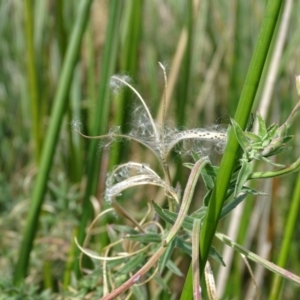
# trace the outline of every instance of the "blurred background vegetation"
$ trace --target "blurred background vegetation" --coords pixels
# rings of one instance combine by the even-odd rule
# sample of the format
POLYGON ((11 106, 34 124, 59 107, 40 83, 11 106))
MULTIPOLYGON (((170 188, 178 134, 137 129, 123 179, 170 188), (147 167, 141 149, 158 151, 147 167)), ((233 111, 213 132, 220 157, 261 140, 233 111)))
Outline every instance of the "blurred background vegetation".
MULTIPOLYGON (((135 98, 128 90, 116 95, 110 91, 109 80, 112 74, 130 75, 134 85, 146 101, 153 115, 159 119, 164 85, 163 74, 157 62, 165 63, 169 81, 167 118, 172 126, 180 128, 211 127, 215 125, 226 127, 234 114, 260 27, 267 1, 220 0, 184 1, 175 0, 153 1, 132 0, 128 1, 83 0, 90 9, 81 43, 70 70, 70 84, 62 81, 63 69, 71 43, 71 36, 82 7, 78 1, 40 0, 1 0, 0 5, 0 222, 1 229, 0 266, 0 292, 8 299, 21 295, 26 299, 31 294, 42 299, 58 298, 66 291, 79 299, 93 290, 97 283, 94 278, 81 276, 75 263, 78 253, 74 245, 74 235, 83 238, 85 229, 101 206, 106 206, 103 197, 106 175, 114 165, 125 161, 154 162, 147 151, 139 146, 121 143, 100 149, 99 142, 85 139, 74 132, 74 127, 89 135, 99 135, 107 132, 114 126, 121 126, 122 132, 128 132, 136 103, 135 98), (54 115, 55 102, 62 101, 63 119, 57 123, 58 138, 52 137, 54 148, 45 188, 42 193, 40 210, 37 204, 39 219, 32 233, 35 237, 26 277, 27 288, 12 285, 19 256, 33 192, 40 169, 42 153, 54 115), (58 86, 66 88, 65 95, 58 97, 58 86)), ((284 122, 297 101, 294 76, 300 73, 300 2, 286 0, 282 9, 272 46, 253 112, 259 111, 269 120, 267 124, 284 122), (281 23, 287 26, 279 35, 281 23), (279 54, 274 58, 277 49, 279 54)), ((297 175, 271 180, 255 186, 271 196, 247 199, 244 208, 221 222, 219 230, 233 235, 239 243, 274 262, 278 259, 297 175)), ((226 271, 213 264, 218 289, 225 299, 251 299, 253 291, 249 274, 241 257, 228 255, 226 271)), ((290 246, 288 262, 286 268, 300 275, 299 245, 300 223, 297 223, 290 246)), ((134 213, 146 210, 147 201, 156 197, 157 191, 152 189, 144 193, 142 189, 128 202, 128 210, 134 213)), ((298 119, 291 130, 295 137, 292 150, 278 157, 278 163, 289 164, 299 157, 299 145, 298 119)), ((272 283, 272 273, 253 267, 262 296, 269 295, 272 283)), ((175 176, 174 187, 177 181, 184 187, 189 171, 182 168, 183 158, 174 155, 171 162, 172 172, 175 176)), ((285 282, 282 292, 282 299, 296 299, 300 288, 293 283, 285 282)), ((183 279, 174 278, 171 285, 172 296, 161 294, 160 299, 170 299, 179 294, 183 279)), ((190 261, 184 260, 179 267, 185 272, 190 261)), ((99 249, 106 245, 103 235, 98 243, 99 249)), ((202 197, 196 197, 194 205, 199 207, 202 197)), ((216 153, 211 158, 217 163, 220 155, 216 153)), ((216 244, 221 254, 224 246, 216 244)), ((105 232, 105 223, 98 232, 105 232)), ((100 295, 91 293, 97 300, 100 295)), ((148 291, 151 300, 151 291, 151 284, 148 291)), ((199 196, 203 194, 199 185, 199 196)))

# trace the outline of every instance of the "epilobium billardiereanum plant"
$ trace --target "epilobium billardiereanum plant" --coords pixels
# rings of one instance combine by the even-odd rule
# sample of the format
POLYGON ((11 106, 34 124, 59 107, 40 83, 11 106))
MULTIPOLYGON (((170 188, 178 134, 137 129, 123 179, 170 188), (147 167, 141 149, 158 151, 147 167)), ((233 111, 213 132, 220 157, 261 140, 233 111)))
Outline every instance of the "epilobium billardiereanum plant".
MULTIPOLYGON (((168 286, 159 275, 165 268, 181 277, 181 273, 171 258, 175 246, 192 257, 193 275, 193 293, 195 299, 200 299, 201 295, 199 272, 199 234, 209 197, 214 187, 214 180, 219 169, 212 165, 208 156, 204 156, 203 143, 214 145, 219 149, 223 149, 226 143, 226 132, 202 129, 180 130, 167 128, 165 120, 166 114, 164 105, 163 120, 160 125, 155 122, 144 100, 134 87, 130 84, 128 77, 112 76, 112 89, 117 90, 124 85, 131 89, 139 99, 141 104, 134 112, 134 128, 127 134, 121 134, 119 128, 111 130, 108 134, 96 137, 88 137, 79 132, 83 137, 101 139, 107 141, 126 139, 140 143, 152 151, 161 166, 164 176, 162 177, 148 165, 135 162, 129 162, 115 167, 107 177, 105 198, 119 215, 130 220, 134 227, 116 225, 108 227, 108 232, 111 242, 103 251, 102 257, 85 246, 98 219, 112 210, 111 208, 103 212, 95 219, 87 232, 86 240, 82 246, 78 245, 84 254, 96 261, 100 260, 102 264, 95 263, 102 273, 103 299, 113 299, 118 295, 126 291, 140 295, 144 292, 142 284, 152 279, 156 280, 162 288, 168 290, 168 286), (115 200, 124 190, 140 185, 154 185, 163 188, 169 204, 168 209, 163 209, 153 201, 143 219, 139 222, 123 207, 115 200), (191 171, 182 198, 176 189, 172 186, 168 163, 171 151, 186 148, 183 144, 189 141, 189 150, 196 162, 192 164, 185 164, 191 171), (188 211, 193 197, 196 184, 201 174, 208 191, 204 199, 204 205, 188 216, 188 211), (165 221, 166 226, 162 227, 158 221, 149 219, 152 214, 153 209, 160 218, 165 221), (151 275, 147 273, 152 269, 151 275)), ((249 194, 258 192, 244 185, 248 180, 262 178, 285 175, 298 169, 300 165, 300 159, 290 166, 269 172, 252 172, 252 165, 254 160, 261 160, 276 167, 283 167, 270 161, 268 157, 272 156, 288 149, 286 145, 293 137, 286 134, 300 107, 300 101, 285 123, 279 127, 275 123, 267 128, 263 119, 258 115, 259 130, 257 134, 242 131, 238 124, 233 120, 231 122, 238 140, 243 150, 240 162, 229 186, 227 201, 221 213, 221 219, 225 216, 241 202, 249 194)), ((214 299, 215 290, 212 272, 208 262, 205 271, 207 289, 210 299, 214 299)), ((243 252, 234 244, 221 234, 216 234, 222 241, 243 252)), ((223 264, 222 259, 212 246, 210 256, 223 264)), ((262 260, 253 255, 246 256, 272 269, 262 260)), ((164 67, 160 64, 163 70, 165 79, 165 92, 167 89, 167 80, 164 67)), ((283 275, 284 271, 274 267, 273 271, 283 275)), ((293 277, 295 281, 300 282, 299 278, 293 277)))

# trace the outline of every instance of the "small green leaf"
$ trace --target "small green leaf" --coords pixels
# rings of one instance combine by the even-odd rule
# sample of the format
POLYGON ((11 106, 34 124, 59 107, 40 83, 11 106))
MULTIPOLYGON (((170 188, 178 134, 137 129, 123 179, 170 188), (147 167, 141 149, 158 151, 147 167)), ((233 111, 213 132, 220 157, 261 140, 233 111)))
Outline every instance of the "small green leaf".
POLYGON ((224 262, 222 257, 218 252, 214 246, 211 246, 209 253, 209 256, 215 260, 220 264, 225 267, 226 267, 226 264, 224 262))
MULTIPOLYGON (((243 192, 247 194, 256 195, 260 195, 265 196, 269 194, 259 191, 258 191, 252 188, 245 186, 243 186, 241 192, 243 192)), ((252 172, 251 176, 253 174, 252 172)))
MULTIPOLYGON (((208 175, 213 177, 217 177, 218 171, 219 171, 219 167, 215 166, 213 166, 210 164, 206 164, 201 171, 201 175, 202 174, 208 175)), ((193 168, 194 164, 192 163, 184 163, 183 165, 188 168, 191 169, 193 168)))
MULTIPOLYGON (((176 213, 170 212, 169 210, 160 208, 155 202, 153 202, 153 206, 157 214, 166 222, 172 225, 174 225, 175 221, 177 220, 178 214, 176 213)), ((187 230, 191 231, 193 227, 194 218, 190 217, 191 216, 186 216, 183 221, 181 227, 187 230)))
POLYGON ((207 166, 206 164, 202 170, 201 169, 201 174, 205 174, 213 177, 217 177, 219 171, 219 167, 215 166, 210 165, 212 164, 207 164, 207 166))
POLYGON ((137 241, 145 244, 152 243, 160 243, 162 240, 161 234, 151 233, 139 233, 141 234, 129 235, 128 235, 123 238, 128 239, 133 241, 137 241))
POLYGON ((170 290, 169 286, 164 280, 164 279, 156 274, 154 277, 154 279, 157 283, 157 284, 161 286, 161 287, 166 293, 170 294, 170 290))
MULTIPOLYGON (((115 242, 120 239, 120 234, 118 233, 117 232, 113 226, 107 226, 106 229, 107 229, 106 231, 108 235, 109 239, 111 243, 115 242)), ((117 244, 115 248, 117 252, 118 251, 122 251, 122 246, 121 244, 117 244)))
POLYGON ((168 269, 176 275, 180 277, 183 277, 184 275, 178 267, 170 260, 168 260, 167 265, 168 269))
POLYGON ((190 215, 190 217, 194 218, 195 219, 201 219, 205 216, 207 209, 207 207, 205 206, 203 206, 201 207, 190 215))
MULTIPOLYGON (((109 269, 116 268, 123 264, 126 264, 128 260, 128 259, 129 258, 124 256, 123 258, 119 258, 116 260, 107 261, 106 264, 107 268, 109 269)), ((99 265, 98 267, 100 267, 99 265)), ((123 250, 124 252, 124 249, 123 250)))
POLYGON ((283 139, 282 137, 278 137, 274 139, 270 142, 270 143, 261 153, 262 156, 270 156, 275 154, 270 154, 276 152, 276 150, 280 150, 283 144, 283 139))
POLYGON ((249 259, 257 263, 275 273, 285 278, 298 284, 300 284, 300 277, 287 270, 282 268, 267 260, 252 252, 240 245, 233 241, 228 237, 225 235, 220 233, 216 233, 216 237, 224 243, 239 252, 239 253, 244 255, 249 259))
POLYGON ((145 285, 133 285, 132 287, 132 291, 135 297, 133 298, 138 299, 147 299, 147 293, 145 285))
MULTIPOLYGON (((138 254, 137 255, 130 258, 128 260, 124 265, 124 266, 119 269, 116 274, 127 274, 131 272, 133 272, 143 265, 145 260, 145 255, 142 253, 138 254)), ((120 265, 120 263, 118 260, 118 265, 120 265)))
POLYGON ((266 127, 265 122, 259 113, 257 114, 258 128, 258 133, 260 137, 264 137, 267 133, 268 132, 266 127))
POLYGON ((180 249, 185 253, 191 257, 192 253, 192 249, 191 244, 185 241, 181 238, 179 237, 177 237, 175 238, 176 242, 176 247, 180 249))
POLYGON ((171 219, 165 215, 164 210, 160 207, 153 201, 152 200, 152 204, 155 210, 159 217, 165 221, 166 222, 172 225, 174 224, 174 220, 171 219))
MULTIPOLYGON (((185 216, 182 223, 181 227, 187 230, 189 230, 191 231, 193 227, 194 218, 193 218, 189 216, 185 216)), ((163 210, 164 213, 167 218, 172 220, 172 221, 174 224, 177 218, 179 214, 171 212, 168 210, 163 210)))
POLYGON ((259 135, 253 134, 255 133, 245 131, 244 134, 248 139, 252 141, 251 145, 253 143, 257 143, 261 144, 262 140, 262 139, 259 135))
POLYGON ((238 123, 233 119, 231 119, 231 122, 237 139, 240 145, 243 149, 245 151, 247 151, 249 147, 250 144, 248 140, 245 136, 244 133, 238 123))
POLYGON ((220 216, 220 220, 226 216, 228 214, 239 204, 246 198, 247 194, 248 193, 245 193, 241 194, 236 198, 228 204, 222 208, 222 211, 220 216))
POLYGON ((247 160, 245 159, 241 159, 241 168, 238 174, 235 190, 234 195, 234 197, 237 197, 243 186, 247 181, 252 171, 252 167, 251 163, 247 160))
POLYGON ((208 206, 210 198, 211 198, 212 190, 211 190, 207 192, 203 199, 204 205, 207 206, 208 206))
POLYGON ((109 226, 113 227, 112 228, 119 232, 127 234, 139 234, 140 232, 128 226, 121 225, 115 224, 109 226))
POLYGON ((208 190, 209 190, 213 189, 214 185, 214 181, 210 175, 208 175, 201 173, 203 174, 201 174, 205 185, 208 190))
POLYGON ((288 135, 284 137, 283 138, 283 143, 286 144, 290 142, 290 141, 294 139, 294 135, 288 135))
POLYGON ((193 151, 192 154, 192 156, 195 162, 199 160, 200 158, 199 154, 197 154, 197 153, 193 151))
POLYGON ((274 123, 268 127, 268 133, 267 135, 269 139, 272 139, 276 137, 278 129, 278 124, 276 123, 274 123))
MULTIPOLYGON (((255 154, 253 158, 257 160, 260 160, 265 162, 276 167, 281 168, 285 167, 285 165, 275 163, 269 159, 259 154, 255 154)), ((277 150, 278 152, 276 153, 279 153, 279 149, 277 150)), ((282 150, 281 151, 282 153, 282 150)))
POLYGON ((128 278, 127 274, 121 274, 114 276, 114 282, 119 285, 120 285, 125 282, 128 278))
POLYGON ((158 264, 159 266, 158 270, 159 274, 163 274, 162 273, 165 267, 170 259, 175 247, 175 239, 173 239, 167 246, 165 251, 161 257, 160 258, 158 264))
POLYGON ((183 163, 183 166, 189 168, 187 169, 192 169, 194 165, 193 163, 183 163))

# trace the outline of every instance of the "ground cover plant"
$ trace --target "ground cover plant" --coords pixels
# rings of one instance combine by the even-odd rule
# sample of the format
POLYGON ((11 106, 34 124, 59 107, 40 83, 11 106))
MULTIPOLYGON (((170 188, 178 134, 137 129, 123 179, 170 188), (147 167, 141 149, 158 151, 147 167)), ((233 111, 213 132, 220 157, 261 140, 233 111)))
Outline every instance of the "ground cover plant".
POLYGON ((62 1, 0 1, 1 56, 0 121, 1 146, 0 201, 1 254, 0 259, 0 299, 136 299, 253 299, 295 299, 299 288, 298 242, 299 180, 297 176, 299 164, 298 143, 299 77, 294 78, 299 72, 299 3, 294 1, 267 1, 263 3, 249 3, 241 0, 229 1, 104 1, 100 0, 62 1))

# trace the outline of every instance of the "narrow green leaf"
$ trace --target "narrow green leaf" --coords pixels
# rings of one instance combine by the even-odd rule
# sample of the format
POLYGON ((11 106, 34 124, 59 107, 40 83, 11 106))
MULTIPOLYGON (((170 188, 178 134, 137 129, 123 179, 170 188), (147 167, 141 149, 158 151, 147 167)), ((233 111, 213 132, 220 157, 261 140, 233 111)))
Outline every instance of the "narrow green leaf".
POLYGON ((122 225, 114 224, 109 226, 113 227, 116 231, 123 233, 130 234, 139 234, 140 232, 128 226, 122 225))
POLYGON ((195 219, 202 219, 204 216, 206 212, 207 208, 208 207, 203 206, 201 207, 190 215, 190 217, 194 218, 195 219))
POLYGON ((211 246, 209 254, 209 256, 215 260, 221 265, 225 267, 226 267, 226 264, 224 262, 222 257, 218 252, 214 246, 211 246))
POLYGON ((128 235, 123 238, 131 240, 134 241, 136 241, 147 244, 150 243, 160 243, 162 240, 162 238, 160 234, 150 233, 141 233, 143 234, 128 235))
POLYGON ((135 299, 147 299, 147 294, 146 287, 143 285, 133 285, 132 288, 133 293, 135 297, 135 299))
MULTIPOLYGON (((182 223, 181 227, 187 230, 189 230, 191 231, 193 227, 194 218, 192 218, 189 216, 185 216, 182 223)), ((168 210, 164 210, 165 216, 173 221, 171 222, 175 222, 179 214, 171 212, 168 210)))
POLYGON ((201 174, 206 174, 213 177, 217 177, 219 171, 219 167, 217 166, 213 166, 210 164, 206 164, 208 165, 205 165, 201 172, 201 174))
MULTIPOLYGON (((299 223, 300 194, 300 173, 298 173, 297 179, 295 184, 291 202, 289 205, 288 214, 284 228, 283 238, 276 264, 281 267, 285 267, 291 256, 291 248, 295 241, 293 238, 294 234, 299 223)), ((269 299, 271 300, 275 300, 279 298, 280 293, 283 281, 283 278, 279 276, 274 274, 271 287, 271 291, 269 299)))
POLYGON ((203 202, 205 206, 208 206, 209 202, 210 199, 212 194, 213 190, 211 190, 207 192, 203 199, 203 202))
POLYGON ((259 113, 257 114, 258 128, 258 132, 259 136, 263 137, 267 135, 268 132, 266 127, 265 122, 259 113))
POLYGON ((247 194, 248 193, 244 193, 240 195, 228 204, 227 205, 223 207, 220 218, 221 219, 223 218, 228 214, 239 204, 246 198, 247 194))
POLYGON ((164 269, 171 257, 173 253, 175 245, 175 239, 168 244, 168 245, 165 251, 161 257, 160 256, 159 263, 159 267, 158 271, 161 275, 164 269))
MULTIPOLYGON (((219 167, 215 166, 210 165, 212 164, 208 164, 206 165, 205 165, 201 172, 201 174, 210 175, 208 176, 216 177, 218 173, 219 169, 219 167)), ((186 168, 192 169, 194 165, 193 163, 184 163, 183 166, 188 167, 186 168)))
POLYGON ((206 188, 209 190, 213 189, 214 185, 214 181, 210 175, 208 175, 201 173, 203 174, 201 174, 206 188))
POLYGON ((245 159, 241 159, 242 166, 238 174, 238 175, 235 188, 234 197, 238 197, 237 196, 240 192, 241 191, 243 186, 247 181, 252 171, 252 167, 251 162, 245 159))
MULTIPOLYGON (((268 194, 264 192, 258 191, 252 188, 247 186, 243 186, 242 190, 240 191, 247 194, 256 195, 260 195, 264 196, 268 195, 268 194)), ((252 179, 252 174, 251 177, 252 179)))
POLYGON ((195 162, 199 160, 200 158, 199 154, 193 151, 192 154, 192 156, 195 162))
POLYGON ((156 274, 154 277, 155 282, 157 282, 166 293, 170 294, 170 290, 169 286, 164 280, 164 279, 156 274))
MULTIPOLYGON (((172 260, 168 260, 168 261, 166 265, 169 270, 176 275, 180 277, 183 277, 184 275, 178 267, 174 264, 172 260)), ((175 238, 174 240, 176 240, 175 238)))
POLYGON ((262 139, 259 135, 255 135, 257 134, 251 132, 245 131, 244 134, 248 139, 252 141, 251 144, 254 143, 262 144, 260 143, 262 143, 262 139))
POLYGON ((237 122, 233 119, 231 119, 231 123, 236 137, 238 141, 240 146, 242 147, 245 152, 249 149, 249 146, 250 144, 248 140, 245 136, 243 131, 237 122))
MULTIPOLYGON (((116 275, 123 274, 128 274, 131 272, 133 272, 139 268, 145 261, 145 255, 142 253, 140 253, 133 257, 129 258, 129 260, 125 263, 123 267, 122 267, 117 271, 116 275)), ((120 262, 118 260, 118 262, 120 266, 120 262)))
POLYGON ((286 144, 288 143, 294 139, 294 135, 288 135, 284 137, 283 138, 283 143, 286 144))
POLYGON ((276 136, 278 129, 278 125, 277 123, 273 123, 273 124, 269 126, 267 130, 268 132, 268 137, 271 137, 272 138, 276 136))
POLYGON ((231 240, 230 238, 225 235, 220 233, 216 233, 216 237, 229 246, 236 250, 240 253, 244 255, 249 259, 263 266, 273 272, 285 278, 298 284, 300 284, 300 277, 278 266, 273 263, 268 261, 254 253, 246 249, 240 245, 231 240))
POLYGON ((191 244, 185 241, 181 238, 180 237, 176 237, 176 247, 177 247, 183 251, 185 253, 191 257, 192 253, 192 249, 191 244))
POLYGON ((283 176, 292 173, 299 170, 300 166, 300 157, 299 159, 289 166, 283 169, 273 171, 261 172, 256 172, 251 174, 249 179, 253 179, 270 178, 274 177, 283 176))
POLYGON ((192 169, 194 165, 193 163, 183 163, 183 166, 189 168, 187 169, 192 169))
POLYGON ((153 201, 152 200, 152 204, 156 212, 161 219, 162 219, 166 222, 173 225, 175 221, 174 220, 174 219, 167 217, 164 212, 166 211, 164 210, 160 207, 153 201))

